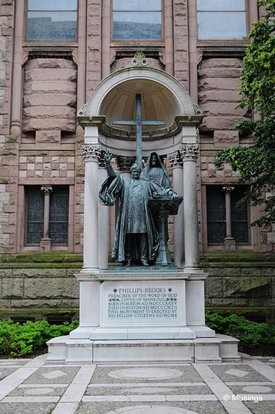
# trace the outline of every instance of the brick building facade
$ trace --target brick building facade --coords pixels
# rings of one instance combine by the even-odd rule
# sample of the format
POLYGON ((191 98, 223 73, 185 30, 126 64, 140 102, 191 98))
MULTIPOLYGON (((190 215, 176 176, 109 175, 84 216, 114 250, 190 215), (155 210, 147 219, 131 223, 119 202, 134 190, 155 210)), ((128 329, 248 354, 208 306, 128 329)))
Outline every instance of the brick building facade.
POLYGON ((227 164, 216 170, 213 161, 217 150, 233 145, 248 145, 252 143, 251 137, 239 135, 234 129, 235 123, 247 115, 245 109, 235 108, 240 99, 237 92, 247 40, 245 36, 249 31, 253 21, 259 19, 261 12, 254 1, 215 1, 211 10, 204 0, 173 0, 133 2, 133 11, 123 2, 107 0, 48 1, 1 0, 0 17, 0 126, 1 166, 0 189, 0 253, 55 251, 82 253, 83 217, 83 162, 82 157, 83 129, 77 124, 76 115, 102 80, 112 73, 127 66, 137 50, 143 51, 149 66, 162 70, 176 78, 184 87, 203 112, 204 118, 198 130, 199 153, 198 164, 198 180, 200 223, 200 251, 219 250, 248 250, 270 252, 274 247, 272 229, 251 228, 248 223, 259 215, 259 207, 235 207, 247 186, 239 184, 238 176, 227 164))

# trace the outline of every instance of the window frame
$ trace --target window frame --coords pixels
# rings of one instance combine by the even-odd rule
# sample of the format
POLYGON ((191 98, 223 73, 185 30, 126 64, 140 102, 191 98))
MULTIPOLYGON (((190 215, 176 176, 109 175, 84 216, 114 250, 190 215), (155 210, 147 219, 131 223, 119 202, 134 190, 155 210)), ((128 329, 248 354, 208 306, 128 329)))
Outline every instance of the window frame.
MULTIPOLYGON (((28 26, 29 0, 25 0, 24 21, 25 21, 24 28, 24 33, 23 40, 24 38, 24 43, 28 45, 43 46, 49 45, 68 46, 75 46, 78 42, 78 37, 79 25, 78 21, 79 15, 79 0, 76 0, 77 4, 76 5, 76 9, 74 10, 67 10, 70 12, 75 12, 76 14, 76 37, 74 40, 70 39, 69 40, 63 39, 28 39, 28 26)), ((49 11, 50 13, 50 10, 38 10, 41 12, 45 11, 49 11)), ((64 10, 53 10, 56 11, 64 12, 64 10)))
POLYGON ((245 0, 245 14, 246 22, 245 26, 246 32, 246 37, 244 38, 224 38, 226 39, 218 38, 202 38, 204 39, 199 38, 198 21, 198 5, 197 0, 195 0, 196 8, 196 37, 198 45, 204 46, 205 45, 214 45, 212 46, 218 45, 234 45, 239 44, 245 46, 249 43, 248 42, 247 36, 249 33, 251 26, 251 20, 250 5, 248 0, 245 0))
MULTIPOLYGON (((161 0, 161 5, 160 9, 161 17, 161 34, 160 38, 148 38, 124 39, 114 38, 113 35, 113 15, 114 11, 113 0, 111 0, 110 27, 110 38, 111 46, 124 45, 129 45, 130 47, 135 46, 146 45, 150 44, 150 46, 163 46, 165 36, 164 13, 164 0, 161 0)), ((149 12, 149 10, 144 10, 146 11, 140 11, 140 13, 149 12)), ((127 11, 131 12, 131 10, 127 10, 127 11)))
MULTIPOLYGON (((64 190, 64 194, 66 194, 67 198, 68 205, 67 206, 67 220, 65 221, 61 221, 51 220, 52 204, 53 200, 52 199, 54 195, 57 195, 53 189, 53 191, 50 196, 49 215, 48 219, 49 221, 49 236, 51 239, 51 226, 58 223, 66 223, 67 225, 67 242, 65 243, 57 243, 52 241, 52 245, 63 245, 67 246, 68 245, 69 237, 69 190, 68 186, 64 186, 60 185, 58 186, 54 185, 52 189, 59 187, 59 190, 64 190)), ((60 191, 58 195, 60 196, 62 193, 62 191, 60 191)))
MULTIPOLYGON (((247 189, 250 186, 246 184, 232 183, 233 184, 225 183, 212 183, 210 184, 206 184, 202 185, 202 214, 203 218, 202 229, 202 233, 204 250, 225 250, 224 242, 220 243, 209 243, 208 238, 208 227, 207 204, 207 192, 208 188, 212 187, 220 188, 221 192, 223 187, 234 187, 235 189, 239 189, 242 187, 247 189)), ((237 242, 234 238, 236 245, 237 249, 244 250, 252 248, 252 230, 249 224, 252 216, 251 205, 247 204, 247 218, 248 238, 248 242, 237 242)), ((232 198, 229 204, 232 212, 232 198)), ((232 221, 233 221, 231 216, 231 235, 232 233, 232 221)), ((227 219, 225 216, 225 224, 227 223, 227 219)), ((226 210, 226 199, 225 202, 224 200, 226 210)), ((226 238, 226 231, 225 236, 226 238)))
POLYGON ((74 186, 69 183, 56 183, 47 185, 44 183, 32 183, 34 184, 27 183, 23 184, 22 182, 19 187, 19 202, 22 208, 18 210, 18 219, 22 224, 20 233, 21 235, 18 239, 17 247, 17 251, 28 252, 40 252, 40 243, 36 244, 32 244, 26 243, 27 224, 27 210, 26 212, 27 199, 26 188, 35 187, 43 187, 47 186, 55 188, 56 187, 68 187, 68 220, 67 224, 68 228, 68 240, 66 244, 51 243, 51 251, 64 251, 68 252, 73 251, 73 236, 74 232, 73 231, 74 223, 73 219, 74 215, 74 206, 73 202, 74 196, 74 186))

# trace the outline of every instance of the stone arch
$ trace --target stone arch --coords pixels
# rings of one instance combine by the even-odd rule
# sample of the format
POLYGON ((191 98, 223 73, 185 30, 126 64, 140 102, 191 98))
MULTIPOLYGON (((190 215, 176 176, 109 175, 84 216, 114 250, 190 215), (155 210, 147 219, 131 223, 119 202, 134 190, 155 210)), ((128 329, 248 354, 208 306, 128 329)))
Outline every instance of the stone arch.
MULTIPOLYGON (((146 157, 153 149, 158 148, 159 155, 164 155, 178 150, 184 136, 188 136, 188 142, 196 142, 196 136, 195 127, 200 124, 202 116, 197 106, 193 104, 191 97, 183 86, 172 76, 158 69, 145 66, 137 66, 121 69, 111 74, 102 81, 91 94, 87 102, 79 112, 78 117, 80 123, 84 126, 98 126, 98 143, 115 154, 135 156, 135 129, 130 126, 123 126, 115 127, 112 122, 113 119, 134 119, 129 113, 129 105, 131 106, 133 115, 135 95, 140 93, 144 101, 142 107, 149 113, 142 119, 160 119, 165 121, 164 127, 143 127, 143 153, 146 157), (118 105, 124 105, 125 110, 118 111, 118 105)), ((89 133, 87 129, 85 135, 88 137, 89 133)))
POLYGON ((88 116, 101 116, 100 112, 102 103, 107 94, 113 89, 125 82, 132 80, 132 81, 136 80, 140 81, 145 80, 160 84, 172 94, 178 105, 178 113, 175 115, 182 116, 191 116, 196 115, 191 97, 181 83, 177 81, 174 77, 163 71, 150 67, 128 67, 113 73, 104 79, 91 94, 86 105, 83 115, 88 116))

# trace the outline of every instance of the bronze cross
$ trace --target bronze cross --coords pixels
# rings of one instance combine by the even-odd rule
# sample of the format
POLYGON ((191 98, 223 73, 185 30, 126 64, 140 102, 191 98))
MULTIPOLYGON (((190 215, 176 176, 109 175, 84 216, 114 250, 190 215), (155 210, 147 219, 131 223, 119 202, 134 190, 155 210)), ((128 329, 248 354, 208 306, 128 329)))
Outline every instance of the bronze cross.
POLYGON ((134 120, 119 120, 111 122, 115 125, 135 125, 136 127, 136 162, 142 169, 142 125, 165 125, 165 122, 160 120, 142 120, 142 118, 141 113, 142 115, 141 106, 141 94, 136 94, 136 115, 135 113, 136 119, 134 120))

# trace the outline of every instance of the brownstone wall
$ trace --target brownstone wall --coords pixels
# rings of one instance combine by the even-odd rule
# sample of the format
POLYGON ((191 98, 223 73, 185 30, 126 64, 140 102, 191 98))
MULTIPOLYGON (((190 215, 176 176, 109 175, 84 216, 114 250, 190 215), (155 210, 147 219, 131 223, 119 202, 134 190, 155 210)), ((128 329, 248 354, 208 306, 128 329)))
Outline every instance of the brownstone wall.
POLYGON ((14 251, 15 233, 15 229, 16 221, 15 216, 17 200, 16 198, 17 190, 18 173, 17 169, 18 145, 16 137, 9 135, 11 90, 12 68, 13 29, 14 2, 11 0, 1 0, 0 3, 0 168, 1 172, 0 177, 0 252, 9 252, 14 251))
MULTIPOLYGON (((71 267, 64 265, 59 268, 42 268, 38 266, 33 268, 27 267, 25 263, 26 268, 0 268, 0 305, 2 317, 23 319, 31 317, 37 319, 46 318, 53 315, 63 315, 78 317, 79 295, 78 284, 74 274, 79 273, 80 267, 71 267)), ((272 312, 272 306, 274 299, 275 271, 274 263, 270 262, 268 266, 258 264, 257 266, 252 263, 233 263, 233 267, 219 263, 212 263, 204 268, 209 275, 206 281, 206 305, 209 309, 213 308, 230 313, 236 313, 260 316, 261 320, 274 321, 274 309, 272 312)))
MULTIPOLYGON (((80 107, 84 102, 84 90, 87 99, 105 75, 113 71, 128 65, 131 54, 128 47, 110 45, 102 40, 110 38, 110 27, 103 25, 103 3, 99 0, 87 0, 87 37, 78 39, 82 44, 82 56, 77 47, 55 49, 46 44, 39 49, 25 44, 23 39, 22 55, 14 57, 22 64, 22 134, 10 135, 11 116, 10 111, 11 105, 14 35, 14 5, 23 4, 23 0, 0 0, 0 200, 0 252, 16 252, 16 240, 22 229, 22 223, 18 221, 20 209, 24 207, 17 190, 24 185, 35 184, 66 184, 74 187, 73 214, 74 238, 72 249, 76 252, 82 252, 83 216, 83 162, 81 154, 81 148, 83 141, 83 131, 76 123, 76 106, 80 107), (78 69, 79 64, 86 67, 86 73, 79 76, 78 69), (127 57, 115 60, 117 49, 127 57), (81 96, 79 84, 84 89, 81 96)), ((235 108, 241 98, 237 93, 242 66, 242 59, 237 57, 221 57, 216 53, 205 55, 196 42, 194 1, 176 0, 164 3, 173 19, 173 26, 168 34, 174 36, 172 43, 164 39, 164 44, 150 46, 143 44, 142 48, 149 53, 148 60, 150 65, 166 70, 165 56, 169 56, 169 70, 190 93, 195 103, 198 95, 198 102, 205 115, 200 130, 200 141, 201 155, 198 165, 198 185, 229 183, 238 183, 238 177, 228 164, 217 170, 213 163, 216 151, 231 145, 248 144, 253 141, 244 141, 234 129, 235 123, 245 114, 245 110, 235 108), (190 16, 190 4, 192 9, 190 16)), ((261 250, 273 250, 275 229, 268 229, 258 233, 254 248, 261 250)), ((137 43, 131 49, 133 53, 140 48, 137 43)), ((200 210, 199 221, 205 220, 200 210)), ((172 217, 168 223, 172 229, 172 217)), ((170 247, 173 239, 171 230, 170 247)), ((19 90, 17 98, 21 101, 19 90)))
POLYGON ((183 1, 176 0, 172 3, 174 3, 174 75, 183 85, 187 90, 189 89, 188 58, 189 51, 188 32, 188 19, 187 0, 183 1))
POLYGON ((59 58, 39 58, 30 60, 25 64, 24 77, 24 92, 23 115, 23 132, 36 131, 36 138, 37 142, 60 142, 60 131, 74 132, 76 127, 76 79, 77 73, 75 65, 73 61, 59 58))
POLYGON ((86 97, 87 99, 98 84, 101 79, 101 43, 102 45, 101 36, 101 31, 102 27, 101 22, 101 1, 97 0, 87 0, 87 70, 86 77, 87 75, 86 88, 86 97))
MULTIPOLYGON (((57 150, 53 151, 42 151, 34 153, 33 151, 21 151, 19 159, 19 176, 21 179, 26 178, 31 183, 33 178, 43 178, 41 179, 58 178, 69 179, 74 178, 75 174, 75 162, 74 151, 60 151, 57 150)), ((64 180, 65 185, 68 180, 64 180)))
POLYGON ((205 115, 200 130, 203 131, 215 131, 215 137, 217 141, 227 144, 237 143, 237 133, 223 131, 234 130, 235 125, 246 112, 247 110, 235 107, 240 100, 240 97, 237 92, 239 85, 242 68, 242 60, 234 58, 210 58, 202 61, 199 67, 198 75, 199 77, 199 104, 205 115))

